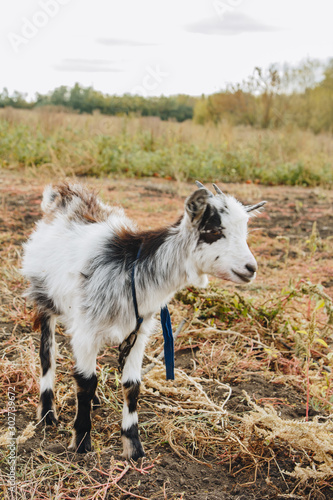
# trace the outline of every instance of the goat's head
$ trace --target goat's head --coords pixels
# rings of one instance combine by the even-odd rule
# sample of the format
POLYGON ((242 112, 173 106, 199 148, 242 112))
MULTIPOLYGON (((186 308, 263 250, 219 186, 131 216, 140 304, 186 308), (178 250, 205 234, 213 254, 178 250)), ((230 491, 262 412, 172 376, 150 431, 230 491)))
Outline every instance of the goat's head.
POLYGON ((194 257, 195 263, 199 274, 208 274, 238 283, 248 283, 256 277, 257 263, 247 244, 247 225, 249 217, 267 202, 263 201, 255 205, 244 206, 232 196, 226 195, 213 183, 216 192, 215 196, 201 184, 197 182, 199 189, 192 194, 185 202, 185 217, 192 230, 197 233, 198 239, 194 257))

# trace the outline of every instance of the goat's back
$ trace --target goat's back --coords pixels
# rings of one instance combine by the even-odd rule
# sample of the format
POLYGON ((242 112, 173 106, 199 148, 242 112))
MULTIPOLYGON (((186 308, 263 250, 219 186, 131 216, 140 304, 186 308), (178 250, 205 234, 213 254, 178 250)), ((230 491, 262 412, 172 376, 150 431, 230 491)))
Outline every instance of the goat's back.
POLYGON ((90 268, 92 262, 99 262, 103 253, 118 232, 124 229, 136 230, 135 226, 125 215, 121 208, 104 205, 95 195, 87 191, 82 186, 63 184, 57 186, 48 186, 44 192, 42 206, 44 217, 37 223, 36 228, 24 246, 24 252, 22 264, 22 274, 31 282, 26 295, 32 302, 37 303, 41 296, 51 298, 58 313, 70 315, 69 304, 74 315, 76 306, 82 298, 82 278, 90 268))
POLYGON ((45 188, 43 195, 43 200, 41 206, 44 213, 44 217, 49 220, 61 213, 71 220, 75 220, 79 222, 90 223, 101 222, 106 220, 112 212, 113 208, 106 205, 101 202, 94 193, 90 192, 81 185, 77 184, 71 185, 67 183, 62 183, 55 186, 50 185, 45 188))

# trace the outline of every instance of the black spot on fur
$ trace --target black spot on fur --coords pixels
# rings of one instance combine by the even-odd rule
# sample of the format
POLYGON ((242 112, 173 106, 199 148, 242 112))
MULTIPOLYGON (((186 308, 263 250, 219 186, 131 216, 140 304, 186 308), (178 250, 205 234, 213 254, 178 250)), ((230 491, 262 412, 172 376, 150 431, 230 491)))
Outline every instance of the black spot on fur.
POLYGON ((214 207, 208 204, 207 204, 206 208, 199 225, 199 230, 206 230, 212 228, 216 228, 221 226, 221 219, 219 215, 218 210, 214 207))
POLYGON ((128 405, 129 413, 133 413, 136 411, 138 398, 140 393, 140 383, 136 382, 137 383, 129 382, 129 381, 123 384, 124 390, 124 394, 128 405))
POLYGON ((127 271, 131 270, 133 265, 137 258, 138 253, 140 248, 140 263, 145 264, 158 250, 164 243, 169 235, 171 229, 180 225, 181 217, 175 224, 169 227, 149 231, 139 232, 134 232, 123 229, 108 241, 98 262, 98 265, 109 265, 111 262, 119 268, 123 268, 127 271))
POLYGON ((125 430, 121 429, 121 435, 124 436, 130 440, 132 444, 133 450, 132 456, 130 457, 134 460, 137 460, 145 455, 144 451, 141 444, 138 433, 138 426, 137 424, 133 424, 129 429, 125 430))
POLYGON ((37 309, 41 312, 46 312, 50 314, 58 315, 61 313, 57 309, 54 303, 52 298, 48 295, 44 280, 39 278, 33 278, 31 281, 31 285, 28 291, 28 295, 31 300, 36 303, 37 309))
POLYGON ((91 403, 94 397, 97 386, 97 379, 96 375, 86 378, 81 373, 75 372, 74 375, 77 385, 77 415, 74 423, 76 450, 79 453, 84 453, 91 450, 91 440, 90 438, 91 422, 90 414, 91 410, 91 403))
POLYGON ((199 238, 199 243, 202 242, 210 244, 226 236, 223 233, 223 227, 221 223, 221 218, 218 210, 214 207, 208 204, 199 225, 199 229, 200 233, 199 238))
POLYGON ((50 318, 47 314, 42 314, 40 318, 41 331, 40 350, 40 358, 43 376, 47 373, 51 365, 50 350, 52 346, 53 338, 53 333, 50 329, 50 318))
MULTIPOLYGON (((145 264, 146 260, 156 253, 166 240, 169 234, 169 228, 158 229, 158 230, 135 233, 124 231, 116 236, 110 241, 109 252, 111 252, 113 260, 120 266, 125 265, 126 270, 131 269, 141 247, 140 256, 140 262, 145 264)), ((105 255, 108 259, 108 250, 105 255)))
MULTIPOLYGON (((94 317, 99 312, 94 310, 97 303, 99 310, 105 306, 113 317, 117 316, 119 309, 119 301, 110 299, 109 290, 106 290, 104 283, 107 282, 112 283, 114 275, 124 274, 124 287, 121 291, 125 301, 132 302, 131 281, 131 273, 135 262, 138 271, 136 285, 143 288, 152 283, 158 286, 168 278, 167 271, 163 274, 156 266, 156 261, 153 257, 169 236, 171 230, 180 224, 181 218, 173 226, 151 231, 139 232, 137 233, 124 229, 120 231, 115 235, 109 238, 99 254, 95 259, 91 261, 89 267, 85 270, 82 282, 82 287, 88 291, 86 293, 87 299, 84 304, 84 309, 94 317), (102 270, 102 274, 105 278, 105 282, 101 284, 97 287, 95 285, 90 290, 90 286, 94 278, 94 273, 102 270), (96 295, 96 300, 92 300, 92 293, 96 295), (140 258, 137 259, 139 250, 140 249, 140 258)), ((170 262, 170 271, 173 264, 170 262)))
POLYGON ((216 229, 218 230, 213 230, 205 231, 200 233, 199 242, 204 242, 208 244, 212 244, 220 239, 225 237, 222 231, 223 230, 216 229))
POLYGON ((52 390, 53 389, 46 389, 43 393, 42 392, 40 397, 41 411, 41 418, 44 418, 44 423, 47 425, 57 424, 57 420, 56 418, 53 410, 54 404, 53 405, 54 399, 54 394, 52 390))

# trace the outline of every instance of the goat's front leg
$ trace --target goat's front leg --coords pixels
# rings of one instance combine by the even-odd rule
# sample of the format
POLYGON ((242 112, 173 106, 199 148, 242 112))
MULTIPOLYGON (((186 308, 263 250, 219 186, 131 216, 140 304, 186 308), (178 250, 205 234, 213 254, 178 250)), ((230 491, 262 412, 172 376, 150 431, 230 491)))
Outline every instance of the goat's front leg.
POLYGON ((138 427, 137 403, 140 391, 142 361, 145 347, 145 335, 138 333, 138 337, 127 358, 124 366, 122 378, 122 384, 124 399, 123 413, 121 433, 123 444, 123 458, 137 460, 145 455, 139 438, 138 427))
POLYGON ((72 441, 69 448, 78 453, 85 453, 91 450, 91 439, 90 435, 91 425, 91 410, 92 402, 97 400, 95 393, 97 387, 96 364, 96 360, 97 350, 95 346, 84 346, 73 339, 72 342, 74 354, 76 359, 76 363, 74 371, 74 377, 76 381, 77 389, 77 411, 74 426, 72 441))

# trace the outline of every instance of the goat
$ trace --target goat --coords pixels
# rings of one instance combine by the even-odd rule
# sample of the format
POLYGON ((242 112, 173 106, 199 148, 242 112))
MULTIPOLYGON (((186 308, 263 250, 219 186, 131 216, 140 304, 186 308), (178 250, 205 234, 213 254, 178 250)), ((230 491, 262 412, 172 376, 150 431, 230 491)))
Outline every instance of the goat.
POLYGON ((71 337, 71 343, 75 360, 74 375, 77 391, 77 408, 70 448, 82 454, 91 450, 91 406, 98 403, 96 368, 96 356, 104 343, 121 344, 135 327, 136 321, 131 288, 131 272, 134 274, 138 309, 143 320, 134 345, 125 361, 122 374, 122 385, 124 397, 121 432, 124 458, 137 460, 144 455, 138 432, 137 402, 140 390, 142 360, 148 337, 156 328, 154 314, 171 299, 176 291, 187 285, 203 287, 208 284, 208 274, 237 283, 248 283, 254 279, 258 265, 247 244, 247 224, 250 214, 260 208, 265 202, 245 207, 231 195, 225 195, 215 184, 216 196, 201 184, 185 201, 185 211, 178 221, 171 226, 156 230, 141 232, 131 220, 127 218, 122 208, 105 205, 97 197, 82 186, 64 183, 54 187, 46 186, 41 206, 44 214, 24 247, 22 272, 31 283, 25 295, 34 303, 36 310, 34 329, 41 329, 40 355, 41 367, 40 398, 37 416, 48 424, 57 424, 57 418, 54 400, 55 357, 55 326, 58 317, 71 337))

